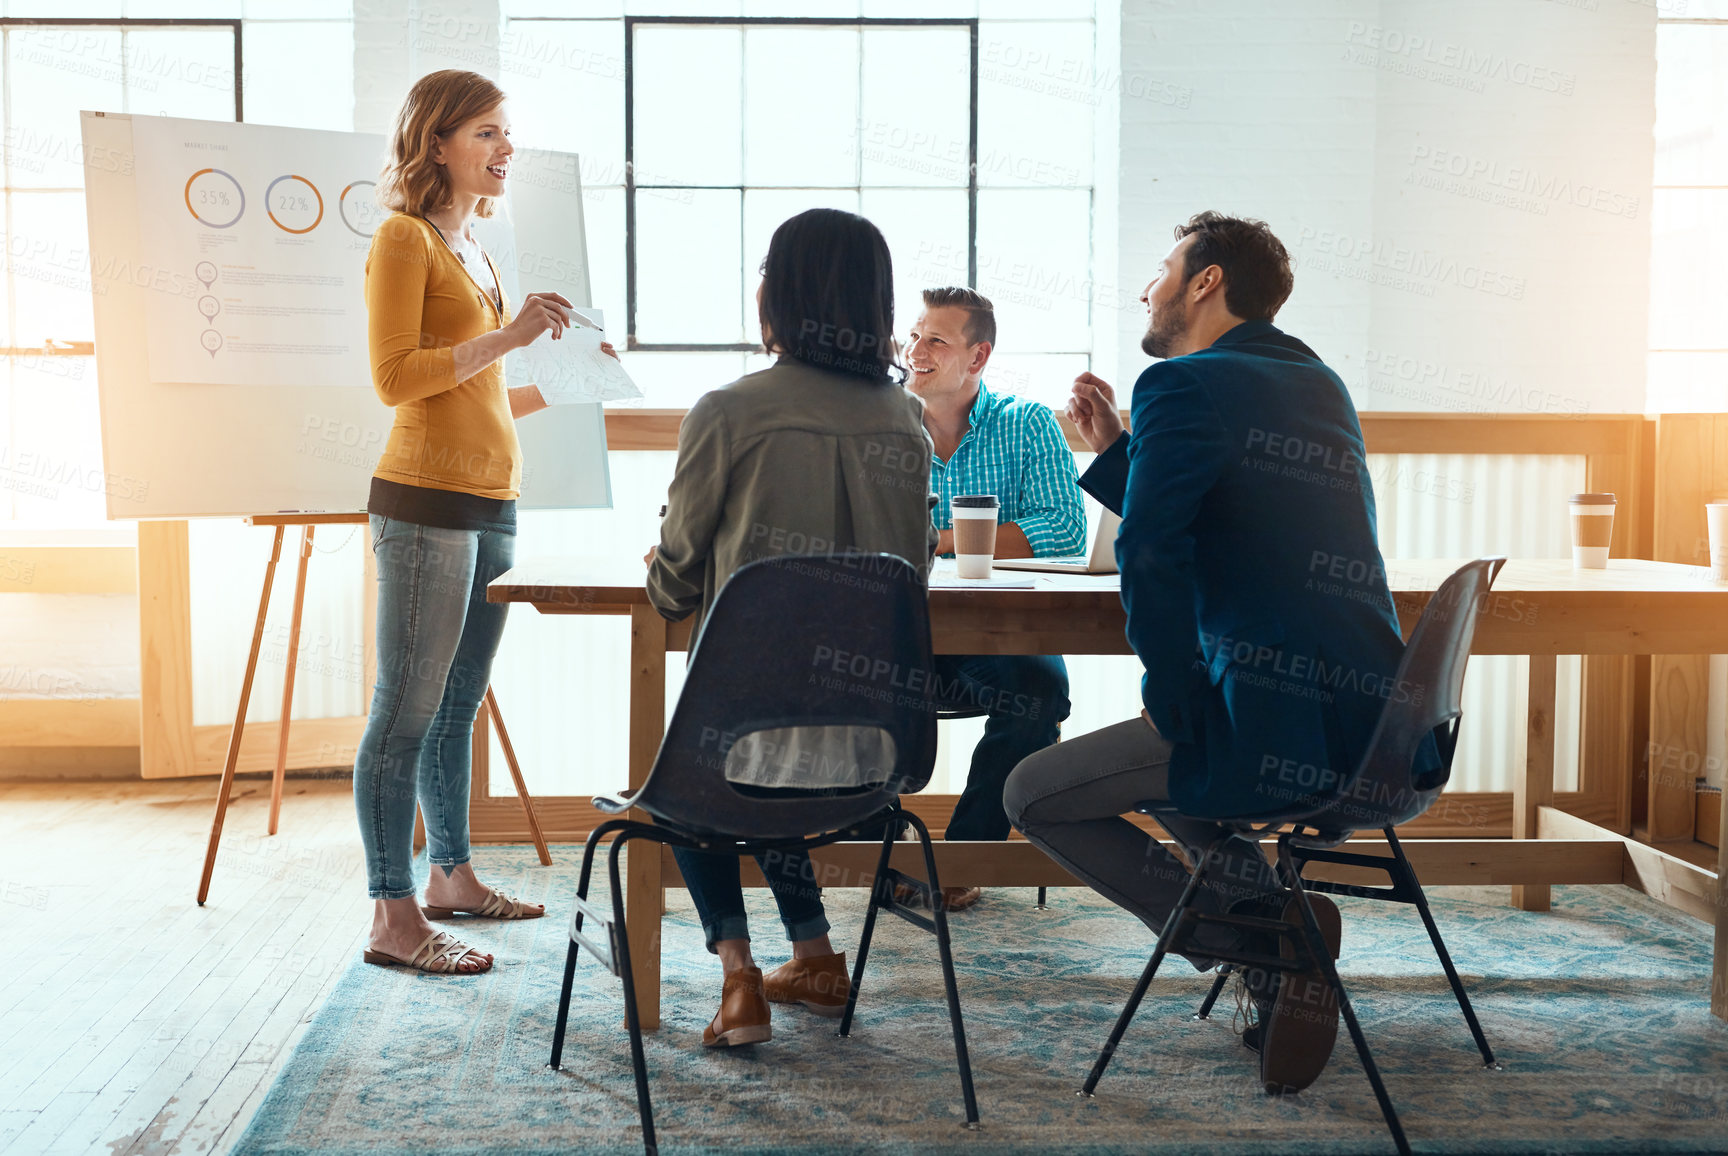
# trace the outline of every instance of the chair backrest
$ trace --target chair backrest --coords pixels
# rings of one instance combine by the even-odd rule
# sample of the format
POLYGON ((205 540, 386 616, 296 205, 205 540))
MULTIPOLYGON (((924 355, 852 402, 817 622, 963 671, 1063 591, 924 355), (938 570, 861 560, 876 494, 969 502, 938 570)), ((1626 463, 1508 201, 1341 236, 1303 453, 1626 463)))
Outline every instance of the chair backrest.
POLYGON ((1329 804, 1294 821, 1331 835, 1397 825, 1424 813, 1448 782, 1457 739, 1464 674, 1478 618, 1496 575, 1507 559, 1493 555, 1465 564, 1445 580, 1427 603, 1407 643, 1391 690, 1360 765, 1329 804), (1440 760, 1439 768, 1418 772, 1414 766, 1423 740, 1432 735, 1440 760))
POLYGON ((926 586, 917 569, 889 553, 774 557, 740 567, 721 588, 695 641, 684 685, 649 777, 632 801, 656 818, 688 830, 743 839, 790 839, 839 829, 860 821, 928 783, 936 755, 936 717, 929 694, 932 662, 926 586), (879 769, 882 782, 812 796, 774 789, 741 789, 726 777, 727 755, 744 735, 796 727, 856 727, 878 729, 892 739, 892 766, 879 769))

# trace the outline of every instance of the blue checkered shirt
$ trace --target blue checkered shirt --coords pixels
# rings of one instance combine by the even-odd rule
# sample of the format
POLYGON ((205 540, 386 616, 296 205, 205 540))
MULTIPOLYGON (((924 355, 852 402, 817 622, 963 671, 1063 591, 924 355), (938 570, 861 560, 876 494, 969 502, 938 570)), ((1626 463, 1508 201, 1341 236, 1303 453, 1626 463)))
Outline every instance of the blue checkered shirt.
POLYGON ((939 500, 933 516, 938 529, 952 528, 950 501, 956 495, 993 494, 999 498, 999 524, 1014 523, 1021 528, 1037 557, 1078 555, 1085 552, 1087 523, 1073 455, 1050 408, 1034 401, 991 393, 982 383, 969 415, 970 427, 948 461, 932 458, 932 488, 939 500))

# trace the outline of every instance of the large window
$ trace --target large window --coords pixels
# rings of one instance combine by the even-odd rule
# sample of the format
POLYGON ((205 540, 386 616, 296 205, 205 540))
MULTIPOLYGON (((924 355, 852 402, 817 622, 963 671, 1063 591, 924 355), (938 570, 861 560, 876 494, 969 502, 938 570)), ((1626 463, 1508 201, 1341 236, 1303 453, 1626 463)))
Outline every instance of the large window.
MULTIPOLYGON (((634 16, 626 19, 626 206, 630 344, 632 348, 753 351, 760 344, 755 310, 756 268, 778 223, 803 210, 820 206, 862 213, 879 224, 895 253, 944 254, 953 267, 952 281, 971 283, 976 276, 977 24, 976 20, 694 20, 634 16)), ((918 298, 903 277, 897 311, 903 316, 918 298)))
POLYGON ((1707 0, 1686 5, 1686 16, 1659 19, 1655 172, 1651 211, 1653 245, 1648 408, 1655 412, 1713 412, 1728 409, 1728 262, 1728 124, 1723 121, 1728 104, 1728 0, 1707 0))
POLYGON ((899 336, 912 325, 924 287, 971 283, 997 305, 1000 336, 986 379, 991 386, 1061 405, 1074 374, 1091 367, 1097 327, 1105 344, 1116 340, 1112 290, 1099 287, 1097 247, 1111 243, 1095 226, 1095 146, 1102 112, 1118 97, 1120 73, 1100 64, 1092 2, 1037 6, 1013 0, 815 0, 702 4, 700 18, 650 18, 694 6, 595 0, 506 0, 499 68, 519 143, 581 153, 593 295, 616 339, 629 329, 634 279, 636 344, 624 361, 653 406, 685 407, 703 392, 760 366, 754 300, 758 269, 774 226, 805 207, 833 205, 861 212, 882 227, 894 256, 899 336))
POLYGON ((93 20, 32 21, 0 19, 3 159, 5 376, 0 458, 0 521, 16 527, 60 530, 101 525, 106 517, 93 344, 92 296, 87 251, 79 111, 87 109, 234 120, 240 112, 241 21, 93 20))

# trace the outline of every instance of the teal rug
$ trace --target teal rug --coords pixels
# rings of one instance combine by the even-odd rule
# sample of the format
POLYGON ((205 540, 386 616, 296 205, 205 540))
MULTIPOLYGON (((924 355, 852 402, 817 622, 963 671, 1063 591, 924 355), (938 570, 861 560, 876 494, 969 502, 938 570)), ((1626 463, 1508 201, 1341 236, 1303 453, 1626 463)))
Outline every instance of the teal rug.
MULTIPOLYGON (((698 1034, 718 1005, 719 964, 705 952, 686 892, 672 891, 665 927, 663 1026, 646 1044, 661 1150, 668 1153, 1381 1153, 1393 1150, 1369 1087, 1343 1031, 1330 1069, 1303 1095, 1273 1100, 1258 1091, 1253 1058, 1232 1035, 1228 995, 1211 1022, 1189 1020, 1210 980, 1178 960, 1163 970, 1093 1101, 1074 1095, 1145 962, 1151 938, 1139 923, 1085 890, 1053 889, 1051 910, 1035 911, 1032 889, 998 889, 952 920, 961 996, 984 1127, 966 1132, 934 939, 893 918, 879 924, 852 1038, 836 1039, 833 1021, 777 1008, 772 1042, 726 1053, 702 1050, 698 1034)), ((1434 888, 1434 911, 1505 1071, 1485 1071, 1413 910, 1346 899, 1342 972, 1413 1146, 1423 1153, 1728 1152, 1728 1026, 1708 1015, 1710 929, 1623 887, 1559 887, 1548 915, 1509 909, 1504 888, 1434 888)), ((579 849, 557 847, 553 869, 539 868, 530 849, 480 848, 481 875, 549 908, 541 921, 466 924, 468 939, 498 956, 490 974, 458 981, 353 963, 318 1014, 237 1145, 244 1154, 637 1153, 641 1148, 618 981, 585 956, 577 974, 563 1073, 546 1071, 579 849)), ((764 968, 786 957, 770 896, 747 892, 764 968)), ((828 892, 836 946, 855 948, 865 905, 861 891, 828 892)))

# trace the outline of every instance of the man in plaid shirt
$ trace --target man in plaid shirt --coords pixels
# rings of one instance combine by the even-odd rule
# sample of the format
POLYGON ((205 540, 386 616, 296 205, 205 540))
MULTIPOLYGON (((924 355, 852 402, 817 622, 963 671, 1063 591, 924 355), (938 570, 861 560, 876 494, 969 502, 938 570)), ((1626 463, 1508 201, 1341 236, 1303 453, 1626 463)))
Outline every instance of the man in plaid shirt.
MULTIPOLYGON (((1072 451, 1050 409, 1042 404, 986 389, 981 379, 997 335, 991 301, 971 289, 951 287, 924 290, 924 305, 905 352, 911 372, 907 385, 925 402, 924 423, 933 440, 932 489, 938 498, 934 515, 940 534, 938 554, 954 553, 950 500, 956 495, 994 494, 999 502, 996 556, 1004 558, 1078 555, 1085 550, 1086 519, 1072 451)), ((946 839, 1003 840, 1011 827, 1002 804, 1003 783, 1020 759, 1057 741, 1060 722, 1069 715, 1067 671, 1061 656, 984 655, 938 655, 935 660, 936 692, 951 707, 987 710, 986 732, 974 751, 967 783, 946 829, 946 839)), ((979 888, 944 888, 942 900, 950 911, 976 903, 979 888)))

